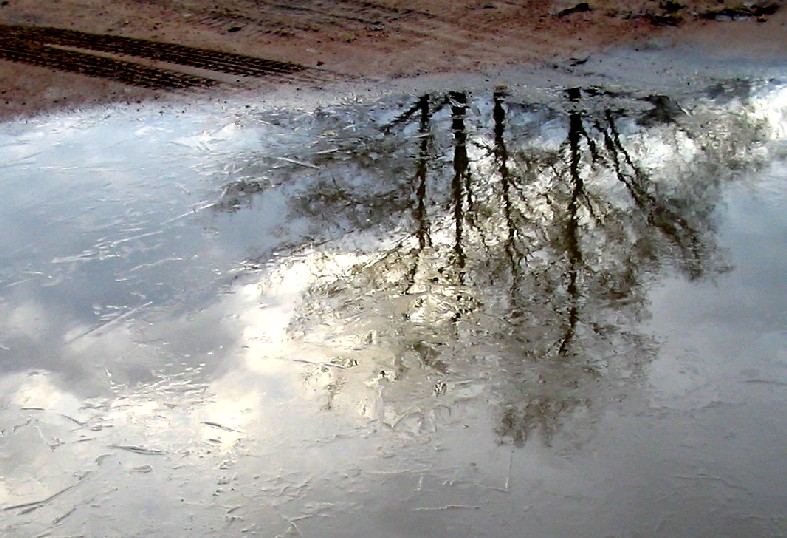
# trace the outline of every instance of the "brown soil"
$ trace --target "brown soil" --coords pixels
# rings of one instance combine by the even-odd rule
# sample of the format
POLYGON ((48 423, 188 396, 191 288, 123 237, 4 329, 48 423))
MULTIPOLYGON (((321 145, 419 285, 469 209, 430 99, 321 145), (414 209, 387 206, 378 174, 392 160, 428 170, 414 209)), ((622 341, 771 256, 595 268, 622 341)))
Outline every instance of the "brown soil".
POLYGON ((110 7, 103 0, 0 0, 0 117, 5 118, 96 103, 180 97, 209 92, 216 93, 268 88, 272 85, 324 86, 333 82, 386 79, 445 72, 487 72, 515 65, 582 57, 611 46, 646 41, 657 37, 670 43, 695 45, 721 56, 787 58, 784 11, 778 1, 743 5, 725 0, 647 1, 600 0, 595 2, 473 0, 458 2, 451 0, 226 0, 222 2, 202 0, 114 0, 110 7))

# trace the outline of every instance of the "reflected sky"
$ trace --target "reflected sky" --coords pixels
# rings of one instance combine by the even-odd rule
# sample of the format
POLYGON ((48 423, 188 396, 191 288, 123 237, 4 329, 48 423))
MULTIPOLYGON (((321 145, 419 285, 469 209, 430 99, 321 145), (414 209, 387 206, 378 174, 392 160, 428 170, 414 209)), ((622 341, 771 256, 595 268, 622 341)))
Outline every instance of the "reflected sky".
POLYGON ((679 102, 665 95, 636 95, 595 87, 556 89, 548 99, 532 100, 501 87, 484 92, 450 91, 296 110, 197 106, 179 113, 148 108, 95 111, 1 126, 0 218, 5 232, 0 238, 0 526, 4 536, 202 536, 246 534, 269 536, 521 536, 704 536, 776 535, 785 531, 785 323, 785 89, 779 85, 735 80, 679 102))

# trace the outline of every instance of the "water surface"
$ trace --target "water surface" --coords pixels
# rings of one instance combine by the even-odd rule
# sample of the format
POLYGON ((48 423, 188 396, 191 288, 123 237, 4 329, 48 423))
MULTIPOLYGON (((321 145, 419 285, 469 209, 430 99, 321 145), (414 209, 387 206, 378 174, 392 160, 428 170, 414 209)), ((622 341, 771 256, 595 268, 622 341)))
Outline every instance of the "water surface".
POLYGON ((4 536, 663 536, 773 536, 784 533, 787 472, 785 274, 785 88, 775 81, 719 81, 696 95, 677 98, 596 87, 554 88, 538 99, 505 89, 436 92, 304 109, 198 106, 179 113, 148 107, 87 112, 1 126, 0 316, 0 527, 4 536))

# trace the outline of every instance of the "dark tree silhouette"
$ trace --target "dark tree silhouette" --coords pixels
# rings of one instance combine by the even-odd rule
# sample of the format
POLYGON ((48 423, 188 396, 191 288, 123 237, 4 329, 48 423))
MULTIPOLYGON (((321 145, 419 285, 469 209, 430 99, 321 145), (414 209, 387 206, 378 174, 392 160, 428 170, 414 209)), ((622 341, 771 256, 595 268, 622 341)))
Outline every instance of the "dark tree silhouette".
MULTIPOLYGON (((488 99, 471 99, 466 92, 424 95, 407 104, 390 121, 381 121, 359 108, 341 117, 363 127, 360 134, 325 141, 336 151, 315 150, 320 168, 308 171, 306 185, 290 202, 291 217, 311 222, 316 230, 337 227, 349 234, 367 233, 373 244, 357 251, 360 262, 337 274, 317 276, 291 326, 303 334, 325 325, 344 337, 356 334, 358 344, 333 362, 363 368, 390 381, 412 386, 412 401, 450 400, 452 389, 468 369, 488 371, 486 393, 499 409, 498 436, 521 445, 536 430, 548 441, 564 419, 579 409, 599 409, 602 402, 623 396, 626 384, 635 383, 653 354, 653 342, 637 328, 647 313, 646 294, 662 267, 669 266, 695 280, 717 274, 726 267, 715 241, 712 215, 724 177, 717 164, 741 158, 740 152, 757 141, 756 120, 740 115, 713 132, 693 124, 680 106, 667 98, 648 97, 630 114, 615 97, 595 89, 567 89, 564 100, 550 105, 517 102, 500 89, 488 99), (661 165, 648 158, 651 143, 668 147, 672 159, 661 165), (736 143, 719 143, 720 137, 736 138, 736 143), (566 136, 555 140, 558 125, 566 136)), ((333 368, 328 402, 354 390, 346 368, 333 368)), ((332 124, 338 117, 327 113, 316 123, 321 131, 332 124)), ((345 252, 339 239, 335 252, 345 252)))

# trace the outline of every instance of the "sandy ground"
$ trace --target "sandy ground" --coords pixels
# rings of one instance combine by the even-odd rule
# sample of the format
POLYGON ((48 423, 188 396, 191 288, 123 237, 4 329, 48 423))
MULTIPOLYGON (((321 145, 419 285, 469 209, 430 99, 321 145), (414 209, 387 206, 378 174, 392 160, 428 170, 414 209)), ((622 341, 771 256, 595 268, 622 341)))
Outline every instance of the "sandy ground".
POLYGON ((0 117, 8 118, 105 102, 188 98, 196 92, 219 95, 280 85, 328 87, 335 83, 386 80, 438 73, 483 73, 514 66, 543 62, 580 62, 589 55, 615 45, 645 45, 655 39, 670 46, 693 45, 720 57, 787 59, 786 14, 780 2, 742 4, 725 0, 568 2, 561 0, 508 1, 400 0, 228 0, 221 2, 200 0, 66 0, 0 0, 0 117), (176 51, 165 48, 164 43, 181 45, 176 51), (256 65, 255 69, 240 69, 237 65, 256 65))

